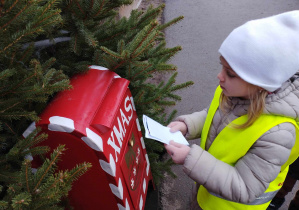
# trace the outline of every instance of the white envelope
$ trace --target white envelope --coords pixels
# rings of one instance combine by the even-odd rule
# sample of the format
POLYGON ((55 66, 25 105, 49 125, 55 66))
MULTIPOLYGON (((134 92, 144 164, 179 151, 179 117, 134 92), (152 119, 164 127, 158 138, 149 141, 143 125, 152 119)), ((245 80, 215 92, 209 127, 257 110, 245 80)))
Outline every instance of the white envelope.
POLYGON ((156 140, 166 144, 169 144, 170 140, 172 140, 178 143, 184 144, 185 145, 189 145, 188 141, 185 138, 180 131, 174 132, 175 133, 170 132, 170 128, 167 127, 162 125, 154 120, 150 118, 145 115, 143 115, 143 122, 145 129, 145 137, 148 138, 156 140))

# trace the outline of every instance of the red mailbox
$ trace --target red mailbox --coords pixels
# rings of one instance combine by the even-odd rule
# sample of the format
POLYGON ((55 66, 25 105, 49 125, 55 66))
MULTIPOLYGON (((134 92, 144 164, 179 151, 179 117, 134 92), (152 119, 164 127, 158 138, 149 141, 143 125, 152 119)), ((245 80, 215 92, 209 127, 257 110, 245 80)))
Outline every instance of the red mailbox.
MULTIPOLYGON (((76 181, 75 181, 72 189, 69 194, 69 198, 72 206, 77 209, 144 209, 145 200, 149 181, 152 179, 149 162, 144 143, 132 96, 128 87, 129 81, 119 76, 115 73, 103 67, 97 66, 90 66, 90 70, 86 73, 75 76, 71 80, 72 90, 60 92, 47 107, 41 115, 40 120, 36 126, 42 127, 42 132, 48 133, 48 139, 42 143, 49 146, 53 149, 62 144, 65 144, 67 149, 61 160, 58 164, 59 169, 72 169, 77 163, 88 162, 92 163, 92 168, 76 181)), ((34 124, 25 131, 24 136, 26 136, 35 128, 34 124)))

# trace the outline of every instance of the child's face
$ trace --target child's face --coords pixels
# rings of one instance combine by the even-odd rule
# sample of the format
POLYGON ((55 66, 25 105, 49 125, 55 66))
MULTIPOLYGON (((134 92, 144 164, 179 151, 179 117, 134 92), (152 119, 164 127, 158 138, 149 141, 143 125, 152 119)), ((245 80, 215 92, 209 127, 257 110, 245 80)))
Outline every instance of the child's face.
POLYGON ((228 96, 229 97, 238 97, 246 99, 249 99, 249 95, 253 93, 255 91, 257 91, 257 87, 250 84, 245 81, 238 76, 233 70, 227 62, 221 55, 220 57, 220 62, 222 66, 222 70, 221 71, 217 76, 219 80, 219 84, 223 91, 224 95, 228 96))

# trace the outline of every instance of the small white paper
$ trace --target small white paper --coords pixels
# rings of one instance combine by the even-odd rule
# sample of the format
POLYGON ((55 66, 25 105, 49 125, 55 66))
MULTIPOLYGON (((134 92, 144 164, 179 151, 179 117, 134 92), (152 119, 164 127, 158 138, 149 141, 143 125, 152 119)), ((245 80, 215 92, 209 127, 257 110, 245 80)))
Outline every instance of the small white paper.
POLYGON ((170 140, 172 140, 178 143, 184 144, 185 145, 189 145, 188 141, 185 138, 180 131, 174 132, 175 133, 170 132, 170 128, 167 127, 162 125, 154 120, 150 118, 145 115, 143 115, 143 122, 145 129, 145 137, 148 138, 156 140, 166 144, 169 144, 170 140))

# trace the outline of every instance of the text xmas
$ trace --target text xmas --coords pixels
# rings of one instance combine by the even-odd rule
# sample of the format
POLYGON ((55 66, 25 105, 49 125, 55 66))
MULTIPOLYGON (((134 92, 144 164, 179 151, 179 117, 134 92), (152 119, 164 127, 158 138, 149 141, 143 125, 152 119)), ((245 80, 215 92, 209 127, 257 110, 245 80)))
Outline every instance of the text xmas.
POLYGON ((110 145, 115 151, 115 157, 116 157, 115 161, 118 162, 118 156, 120 153, 122 147, 122 143, 126 134, 127 129, 133 117, 133 106, 129 96, 127 96, 124 101, 124 106, 120 108, 117 119, 117 121, 115 121, 115 124, 108 140, 108 145, 110 145))

